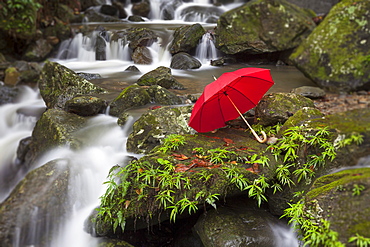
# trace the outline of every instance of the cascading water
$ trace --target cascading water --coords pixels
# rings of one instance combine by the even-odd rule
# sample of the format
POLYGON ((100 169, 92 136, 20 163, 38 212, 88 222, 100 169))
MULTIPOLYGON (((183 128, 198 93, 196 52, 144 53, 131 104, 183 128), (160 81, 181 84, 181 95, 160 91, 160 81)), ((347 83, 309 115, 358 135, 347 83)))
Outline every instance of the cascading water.
POLYGON ((0 203, 6 198, 17 182, 24 176, 28 169, 23 169, 17 165, 19 165, 16 158, 16 153, 19 141, 31 135, 34 126, 37 120, 37 116, 45 109, 45 104, 41 99, 38 92, 28 87, 20 87, 19 97, 14 104, 8 104, 0 106, 0 148, 1 152, 0 159, 0 203))
POLYGON ((218 56, 218 52, 214 44, 214 38, 210 32, 208 32, 204 34, 196 50, 196 55, 195 55, 202 63, 206 63, 211 60, 216 59, 218 56))

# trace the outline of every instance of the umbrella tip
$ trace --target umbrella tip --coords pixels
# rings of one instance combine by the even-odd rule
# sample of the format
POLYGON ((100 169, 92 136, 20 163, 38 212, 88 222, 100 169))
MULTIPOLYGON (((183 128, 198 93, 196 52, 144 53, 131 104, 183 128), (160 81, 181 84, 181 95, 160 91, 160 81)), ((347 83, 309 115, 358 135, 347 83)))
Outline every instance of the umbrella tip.
POLYGON ((214 80, 217 80, 217 78, 213 75, 214 80))

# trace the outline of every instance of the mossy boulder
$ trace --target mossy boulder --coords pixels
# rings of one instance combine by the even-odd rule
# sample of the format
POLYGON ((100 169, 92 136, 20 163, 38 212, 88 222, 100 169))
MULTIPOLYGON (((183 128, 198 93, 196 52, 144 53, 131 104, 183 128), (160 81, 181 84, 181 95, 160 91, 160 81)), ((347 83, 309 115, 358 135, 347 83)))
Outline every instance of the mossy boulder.
POLYGON ((176 29, 173 35, 173 40, 169 48, 170 53, 173 55, 180 52, 193 53, 196 48, 199 42, 199 41, 206 32, 206 30, 198 23, 197 23, 190 26, 182 26, 176 29))
POLYGON ((284 0, 257 0, 255 1, 250 1, 240 7, 231 10, 222 14, 217 22, 217 28, 215 29, 216 39, 216 47, 227 54, 234 54, 243 53, 256 54, 288 50, 297 47, 312 31, 316 26, 315 24, 305 10, 284 0))
POLYGON ((184 89, 184 86, 177 81, 172 75, 171 73, 171 69, 163 66, 161 66, 147 73, 142 76, 137 80, 137 84, 141 86, 144 86, 159 85, 164 88, 169 89, 184 89))
POLYGON ((264 96, 260 101, 255 109, 256 111, 256 117, 258 118, 258 122, 263 125, 273 125, 279 123, 284 123, 289 117, 293 115, 299 110, 305 107, 314 107, 313 101, 307 98, 297 94, 289 93, 273 93, 264 96))
POLYGON ((109 114, 113 116, 117 116, 117 117, 128 109, 133 107, 142 106, 146 105, 146 104, 150 103, 151 99, 151 98, 146 88, 140 86, 136 84, 133 84, 122 91, 119 96, 114 99, 110 104, 110 109, 109 114))
POLYGON ((166 106, 152 110, 151 110, 141 116, 133 125, 133 132, 129 136, 127 142, 127 147, 128 151, 136 153, 147 153, 155 147, 158 146, 165 137, 170 134, 187 134, 194 133, 194 130, 188 126, 188 122, 192 110, 192 106, 173 107, 166 106))
POLYGON ((370 90, 370 64, 369 60, 370 40, 370 17, 369 12, 370 6, 370 2, 366 0, 354 1, 356 0, 344 0, 335 5, 319 26, 305 39, 290 57, 298 69, 320 86, 332 91, 356 91, 365 89, 370 90))
POLYGON ((216 209, 209 210, 202 215, 194 226, 194 229, 201 239, 205 247, 243 246, 278 246, 277 239, 273 237, 274 235, 273 227, 279 227, 281 224, 278 219, 270 214, 267 210, 261 209, 253 208, 253 201, 243 200, 239 199, 238 201, 232 199, 228 201, 226 206, 221 206, 216 209))
POLYGON ((29 61, 35 61, 40 62, 45 60, 52 51, 53 50, 53 46, 45 39, 38 39, 30 44, 27 49, 23 57, 24 60, 29 61))
POLYGON ((316 108, 308 107, 302 107, 304 108, 300 109, 294 113, 294 115, 288 118, 285 122, 280 130, 281 131, 283 131, 291 127, 298 126, 302 125, 302 124, 311 119, 314 119, 323 117, 325 115, 316 108))
POLYGON ((100 113, 104 113, 106 111, 107 107, 107 102, 104 100, 100 98, 92 96, 76 96, 66 102, 65 109, 68 112, 76 114, 82 116, 91 116, 96 115, 100 113))
POLYGON ((74 135, 76 132, 85 126, 87 119, 86 119, 75 114, 73 114, 57 109, 50 109, 43 113, 39 120, 38 120, 32 133, 32 138, 31 143, 29 147, 29 151, 25 155, 25 163, 27 167, 31 165, 36 159, 46 152, 53 148, 58 147, 68 146, 72 149, 79 149, 82 143, 77 136, 74 135))
MULTIPOLYGON (((355 166, 360 158, 366 156, 370 155, 370 128, 369 124, 370 118, 370 109, 358 109, 334 114, 307 120, 301 123, 301 119, 298 119, 301 126, 306 126, 307 129, 314 129, 320 127, 327 126, 331 133, 331 137, 329 141, 335 146, 336 157, 333 161, 328 160, 325 164, 325 166, 318 166, 315 170, 315 177, 318 177, 326 175, 338 169, 345 167, 355 166), (347 139, 356 134, 362 135, 363 141, 361 144, 357 144, 353 141, 345 146, 340 148, 337 143, 341 140, 347 139)), ((278 215, 282 215, 289 202, 298 199, 293 196, 295 192, 308 191, 315 179, 308 178, 299 183, 295 180, 295 186, 285 186, 283 191, 269 194, 269 205, 271 213, 278 215)), ((312 148, 310 149, 304 149, 304 152, 299 154, 301 158, 300 162, 306 162, 307 155, 321 153, 321 151, 312 148)), ((284 125, 279 135, 285 130, 284 125)), ((287 125, 291 120, 287 120, 287 125)), ((297 117, 293 116, 291 117, 294 119, 297 117)))
POLYGON ((38 84, 40 91, 40 93, 45 103, 48 108, 53 108, 64 109, 66 101, 67 101, 79 95, 103 94, 107 92, 103 89, 82 78, 73 71, 69 69, 64 66, 54 62, 47 61, 44 66, 42 70, 38 84))
MULTIPOLYGON (((370 238, 370 204, 368 203, 370 199, 370 168, 365 168, 349 169, 337 172, 318 178, 305 196, 305 210, 309 210, 316 213, 318 217, 330 221, 330 229, 338 232, 339 241, 343 243, 347 243, 349 238, 358 234, 364 237, 370 238)), ((347 246, 356 246, 354 243, 347 246)))
POLYGON ((157 104, 166 105, 177 105, 182 103, 182 99, 174 93, 158 85, 153 85, 148 88, 147 91, 151 98, 151 102, 153 102, 157 104))
POLYGON ((70 168, 67 160, 54 160, 28 173, 25 177, 16 187, 6 200, 0 204, 0 238, 1 246, 6 247, 14 246, 14 239, 20 240, 19 245, 24 246, 36 245, 43 246, 52 237, 51 233, 58 229, 59 223, 64 220, 65 214, 69 208, 68 196, 70 168), (32 238, 27 238, 19 239, 17 234, 21 234, 21 236, 32 236, 32 238), (38 222, 44 222, 42 225, 38 222))

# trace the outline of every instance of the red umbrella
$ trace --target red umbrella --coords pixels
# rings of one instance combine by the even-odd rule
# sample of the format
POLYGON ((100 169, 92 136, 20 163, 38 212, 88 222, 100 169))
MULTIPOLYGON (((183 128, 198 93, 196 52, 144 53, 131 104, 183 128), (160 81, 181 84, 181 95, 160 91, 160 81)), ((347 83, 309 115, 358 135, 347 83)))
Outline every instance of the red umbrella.
MULTIPOLYGON (((188 124, 197 131, 200 132, 207 132, 226 126, 226 122, 241 116, 259 142, 263 142, 251 127, 242 114, 243 113, 255 107, 263 96, 274 83, 269 70, 260 68, 243 68, 232 72, 228 72, 223 74, 216 80, 205 87, 203 93, 195 104, 188 124)), ((264 139, 266 139, 266 135, 263 131, 264 139)))

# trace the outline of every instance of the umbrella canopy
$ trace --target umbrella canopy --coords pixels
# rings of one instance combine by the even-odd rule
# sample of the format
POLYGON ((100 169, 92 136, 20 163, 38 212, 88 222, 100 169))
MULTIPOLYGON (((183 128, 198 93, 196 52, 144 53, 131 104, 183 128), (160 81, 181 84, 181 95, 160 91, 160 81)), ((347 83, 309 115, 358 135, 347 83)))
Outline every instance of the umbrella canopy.
POLYGON ((216 80, 205 87, 202 94, 195 104, 188 124, 197 131, 200 132, 207 132, 226 126, 227 121, 235 119, 243 113, 255 107, 263 96, 274 83, 270 73, 270 70, 261 68, 243 68, 232 72, 228 72, 223 74, 216 80))

